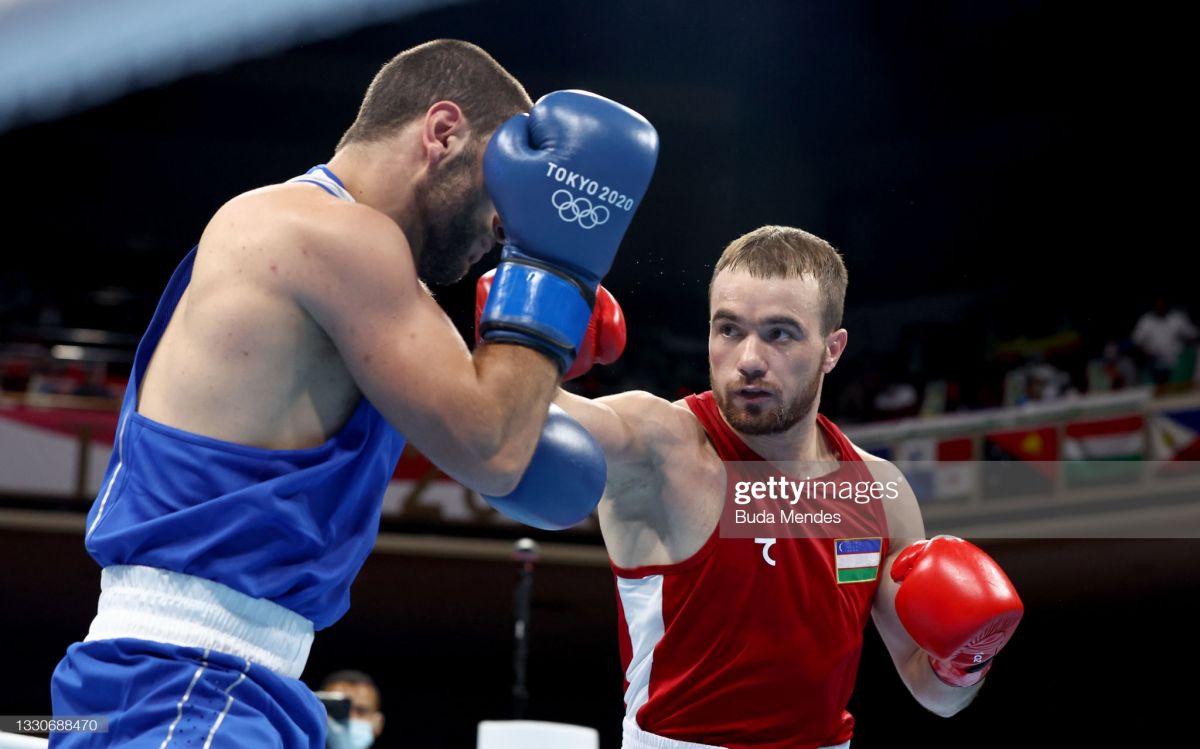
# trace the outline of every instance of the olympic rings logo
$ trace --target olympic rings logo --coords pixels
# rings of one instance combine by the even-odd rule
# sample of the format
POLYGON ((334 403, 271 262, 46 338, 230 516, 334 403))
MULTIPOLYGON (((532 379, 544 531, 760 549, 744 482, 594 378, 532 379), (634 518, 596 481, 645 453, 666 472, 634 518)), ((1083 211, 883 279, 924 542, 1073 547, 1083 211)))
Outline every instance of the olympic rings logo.
POLYGON ((577 197, 565 189, 558 189, 551 195, 551 203, 558 211, 561 220, 569 223, 576 222, 585 230, 594 228, 607 222, 610 217, 610 211, 606 206, 600 205, 595 206, 586 198, 581 196, 577 197))

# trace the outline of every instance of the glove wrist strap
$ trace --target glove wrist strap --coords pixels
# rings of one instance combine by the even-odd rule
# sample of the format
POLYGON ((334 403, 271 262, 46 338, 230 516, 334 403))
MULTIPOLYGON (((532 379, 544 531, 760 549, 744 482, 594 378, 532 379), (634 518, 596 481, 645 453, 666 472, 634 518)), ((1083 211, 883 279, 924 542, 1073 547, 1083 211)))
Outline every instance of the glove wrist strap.
POLYGON ((561 374, 569 369, 585 334, 595 298, 595 290, 588 288, 577 279, 550 265, 518 255, 511 255, 502 259, 495 274, 490 292, 480 318, 480 333, 483 340, 517 343, 534 348, 546 354, 555 361, 561 374))
POLYGON ((951 662, 940 661, 930 655, 928 659, 932 669, 937 677, 945 684, 956 687, 969 687, 978 684, 986 675, 992 664, 992 659, 990 658, 982 663, 963 668, 951 662))

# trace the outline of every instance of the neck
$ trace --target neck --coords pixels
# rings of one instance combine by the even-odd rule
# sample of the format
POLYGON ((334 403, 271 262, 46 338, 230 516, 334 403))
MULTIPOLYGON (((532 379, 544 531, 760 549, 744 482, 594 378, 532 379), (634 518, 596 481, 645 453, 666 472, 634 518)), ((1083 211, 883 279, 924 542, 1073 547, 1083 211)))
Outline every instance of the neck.
POLYGON ((418 184, 425 174, 425 168, 420 159, 419 149, 412 146, 404 131, 394 136, 370 143, 355 143, 346 146, 331 158, 327 165, 337 176, 357 202, 384 213, 400 227, 416 253, 423 241, 423 233, 416 196, 418 184))

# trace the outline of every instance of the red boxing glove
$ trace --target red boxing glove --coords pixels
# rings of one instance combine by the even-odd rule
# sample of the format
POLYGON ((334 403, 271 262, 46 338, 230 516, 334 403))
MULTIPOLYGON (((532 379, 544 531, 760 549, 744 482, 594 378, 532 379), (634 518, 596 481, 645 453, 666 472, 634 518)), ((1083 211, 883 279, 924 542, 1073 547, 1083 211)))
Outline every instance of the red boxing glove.
POLYGON ((953 686, 971 686, 981 681, 990 668, 993 656, 1007 643, 1023 615, 1023 606, 1012 583, 994 560, 973 544, 952 536, 937 536, 910 545, 899 554, 892 566, 890 577, 900 585, 895 602, 898 617, 916 644, 928 653, 933 670, 942 681, 953 686))
MULTIPOLYGON (((623 313, 618 303, 608 290, 601 285, 597 290, 595 305, 584 336, 572 365, 563 377, 563 382, 583 375, 596 364, 610 364, 619 358, 626 346, 627 334, 623 313)), ((480 341, 479 328, 480 316, 488 296, 495 272, 494 268, 481 276, 477 282, 475 319, 476 329, 476 343, 480 341)))

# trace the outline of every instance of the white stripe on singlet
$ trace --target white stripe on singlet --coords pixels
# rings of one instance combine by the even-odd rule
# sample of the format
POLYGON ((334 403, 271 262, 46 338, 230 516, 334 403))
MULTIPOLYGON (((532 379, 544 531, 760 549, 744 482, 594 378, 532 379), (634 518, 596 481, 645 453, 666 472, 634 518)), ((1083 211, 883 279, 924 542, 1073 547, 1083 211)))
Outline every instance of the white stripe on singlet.
POLYGON ((287 180, 288 183, 310 183, 319 187, 335 197, 350 202, 356 202, 349 192, 343 187, 330 170, 323 165, 311 168, 306 174, 287 180))
POLYGON ((663 575, 652 575, 641 578, 617 578, 617 584, 631 645, 631 657, 625 676, 630 685, 625 694, 626 720, 636 722, 636 714, 648 701, 654 649, 661 640, 665 630, 662 608, 663 575))

